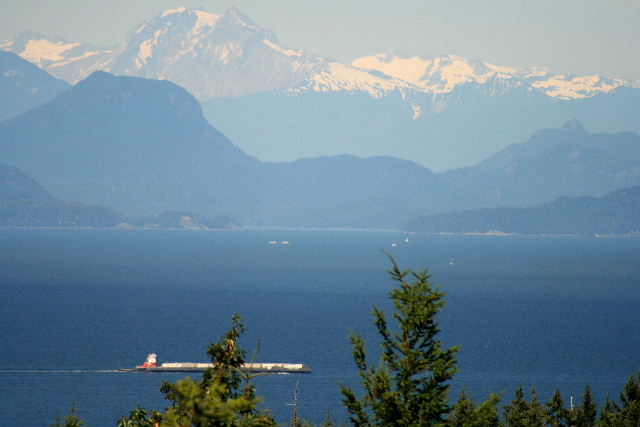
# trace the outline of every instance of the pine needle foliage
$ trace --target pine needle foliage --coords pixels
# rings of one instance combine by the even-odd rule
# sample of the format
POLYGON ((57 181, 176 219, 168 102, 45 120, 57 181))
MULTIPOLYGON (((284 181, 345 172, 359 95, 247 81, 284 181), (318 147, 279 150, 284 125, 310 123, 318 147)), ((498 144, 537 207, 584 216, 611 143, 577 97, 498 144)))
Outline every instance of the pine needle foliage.
POLYGON ((378 364, 371 364, 367 359, 367 350, 362 337, 354 332, 350 333, 354 359, 364 392, 360 399, 351 388, 341 386, 343 402, 350 414, 350 420, 355 427, 382 426, 426 426, 443 424, 451 409, 448 403, 449 381, 456 371, 456 359, 457 347, 446 349, 438 338, 439 327, 435 317, 444 306, 444 294, 439 287, 433 284, 427 270, 418 271, 402 270, 390 256, 392 267, 389 271, 392 280, 398 284, 389 293, 395 309, 392 315, 394 328, 390 327, 386 314, 378 308, 373 309, 374 322, 381 339, 382 356, 378 364))
POLYGON ((598 421, 598 425, 605 427, 614 426, 640 426, 640 370, 637 374, 631 375, 621 391, 619 404, 607 397, 605 404, 601 411, 598 421))
POLYGON ((69 413, 62 419, 59 415, 57 416, 54 424, 52 424, 52 427, 81 427, 85 426, 85 421, 77 415, 77 406, 73 402, 69 413))
POLYGON ((246 329, 239 315, 233 315, 230 329, 218 341, 211 344, 207 351, 211 359, 213 366, 204 373, 202 381, 198 382, 188 377, 173 384, 165 382, 161 389, 173 404, 161 417, 161 427, 182 427, 186 426, 205 427, 275 427, 277 424, 268 411, 258 411, 258 405, 262 399, 256 396, 255 389, 251 381, 252 376, 241 371, 247 352, 239 347, 237 341, 246 329))
POLYGON ((547 409, 548 420, 550 427, 569 427, 569 412, 565 405, 564 399, 562 397, 560 390, 557 388, 549 401, 545 405, 547 409))
POLYGON ((464 388, 460 394, 458 400, 452 409, 452 411, 446 422, 446 426, 451 427, 496 427, 500 426, 500 415, 497 406, 500 400, 500 396, 496 394, 491 394, 487 400, 477 405, 474 401, 472 397, 468 396, 464 388))

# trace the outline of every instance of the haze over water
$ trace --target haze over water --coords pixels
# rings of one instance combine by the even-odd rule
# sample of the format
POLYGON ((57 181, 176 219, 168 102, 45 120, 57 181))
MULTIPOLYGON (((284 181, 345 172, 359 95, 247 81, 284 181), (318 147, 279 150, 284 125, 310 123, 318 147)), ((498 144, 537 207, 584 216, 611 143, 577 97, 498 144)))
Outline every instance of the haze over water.
POLYGON ((261 341, 256 361, 306 363, 314 370, 310 375, 277 375, 256 380, 258 392, 282 423, 289 420, 295 382, 300 381, 300 414, 319 423, 330 409, 338 422, 344 420, 337 381, 353 385, 358 383, 347 339, 348 327, 363 333, 374 358, 378 340, 371 324, 370 310, 374 304, 390 310, 386 293, 392 284, 385 271, 390 264, 382 251, 387 249, 404 268, 428 268, 447 293, 447 304, 439 319, 447 345, 461 345, 458 374, 453 383, 452 398, 464 386, 478 399, 490 392, 504 392, 503 404, 510 400, 517 385, 535 386, 545 401, 558 386, 566 398, 579 395, 588 382, 601 403, 608 392, 614 397, 640 360, 640 338, 637 333, 640 293, 640 240, 615 238, 440 236, 385 232, 262 230, 235 232, 199 232, 147 230, 84 230, 2 229, 0 239, 0 425, 49 425, 58 413, 65 414, 74 401, 89 425, 112 425, 137 404, 160 410, 165 404, 158 390, 162 380, 175 381, 184 374, 159 375, 107 372, 140 364, 149 352, 157 353, 160 361, 206 361, 206 347, 226 332, 232 313, 241 313, 249 330, 241 342, 250 355, 261 341), (288 246, 267 243, 287 240, 288 246))

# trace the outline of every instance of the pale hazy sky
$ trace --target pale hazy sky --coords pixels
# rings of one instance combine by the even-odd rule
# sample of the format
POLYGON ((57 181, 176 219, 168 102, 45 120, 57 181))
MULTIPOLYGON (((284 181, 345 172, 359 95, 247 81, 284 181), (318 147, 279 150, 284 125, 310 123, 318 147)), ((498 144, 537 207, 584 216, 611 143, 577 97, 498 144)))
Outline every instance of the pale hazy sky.
POLYGON ((406 51, 411 53, 440 52, 481 59, 500 65, 520 67, 547 65, 555 72, 583 74, 601 74, 613 77, 640 79, 640 0, 576 0, 572 1, 466 0, 317 0, 12 0, 0 0, 0 40, 11 37, 22 31, 31 30, 105 47, 122 44, 133 27, 170 8, 182 7, 202 7, 209 12, 223 13, 233 5, 261 26, 274 30, 284 46, 303 49, 344 61, 390 50, 406 51))

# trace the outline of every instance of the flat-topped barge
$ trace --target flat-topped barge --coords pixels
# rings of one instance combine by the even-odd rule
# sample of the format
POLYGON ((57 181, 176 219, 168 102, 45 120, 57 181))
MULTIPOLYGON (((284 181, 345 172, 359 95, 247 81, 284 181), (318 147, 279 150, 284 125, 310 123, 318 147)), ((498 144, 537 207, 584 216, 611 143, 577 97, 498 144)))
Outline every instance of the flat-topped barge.
MULTIPOLYGON (((152 353, 147 356, 147 359, 143 365, 139 365, 132 369, 125 369, 125 371, 140 372, 202 372, 212 367, 212 363, 173 362, 167 362, 157 365, 156 354, 152 353)), ((305 365, 300 363, 244 363, 239 370, 246 372, 265 373, 310 373, 311 369, 305 365)))

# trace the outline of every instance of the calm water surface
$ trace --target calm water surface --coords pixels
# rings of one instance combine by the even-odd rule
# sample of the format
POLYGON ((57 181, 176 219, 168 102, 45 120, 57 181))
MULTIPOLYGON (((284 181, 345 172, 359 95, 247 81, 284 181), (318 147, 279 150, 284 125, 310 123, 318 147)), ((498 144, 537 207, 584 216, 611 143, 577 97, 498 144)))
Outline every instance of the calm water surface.
POLYGON ((403 268, 428 268, 447 293, 447 305, 439 317, 447 345, 460 345, 459 372, 452 385, 454 396, 463 386, 478 399, 490 392, 505 392, 503 401, 510 400, 517 385, 535 386, 545 401, 558 386, 566 397, 579 395, 588 382, 600 400, 610 393, 614 398, 629 375, 640 368, 640 239, 536 237, 434 236, 387 232, 266 230, 200 232, 147 230, 84 230, 4 229, 0 231, 0 425, 50 425, 58 412, 65 414, 73 402, 90 425, 112 425, 137 404, 159 409, 166 405, 158 389, 163 380, 175 381, 185 374, 150 374, 113 372, 142 362, 148 352, 156 352, 160 361, 206 361, 205 348, 227 330, 232 313, 240 313, 249 328, 241 343, 250 353, 261 343, 256 361, 306 363, 314 369, 310 375, 280 375, 257 378, 257 389, 282 423, 289 420, 296 381, 299 385, 300 414, 319 423, 328 409, 339 422, 347 417, 341 408, 338 382, 356 386, 357 381, 347 338, 349 327, 363 333, 375 358, 377 341, 369 313, 373 305, 389 309, 387 292, 392 284, 385 271, 390 265, 382 250, 388 250, 403 268), (288 245, 268 244, 272 241, 290 241, 288 245))

